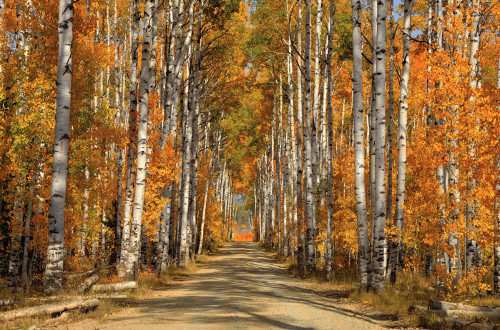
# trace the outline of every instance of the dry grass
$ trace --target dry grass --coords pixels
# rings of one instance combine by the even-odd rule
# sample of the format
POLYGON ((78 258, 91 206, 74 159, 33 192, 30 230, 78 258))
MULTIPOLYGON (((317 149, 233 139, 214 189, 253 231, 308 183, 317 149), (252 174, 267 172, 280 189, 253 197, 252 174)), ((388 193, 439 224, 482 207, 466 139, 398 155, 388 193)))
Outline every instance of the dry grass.
MULTIPOLYGON (((337 271, 331 281, 326 281, 324 272, 318 271, 312 274, 304 275, 297 265, 296 260, 290 259, 282 261, 282 262, 290 274, 295 277, 301 278, 306 281, 323 285, 327 283, 331 289, 345 293, 349 300, 369 306, 382 313, 392 317, 398 320, 398 325, 402 327, 421 327, 431 329, 445 329, 450 328, 446 320, 425 311, 409 312, 410 305, 418 305, 426 307, 431 299, 437 299, 437 291, 431 284, 430 280, 421 275, 410 272, 400 272, 397 281, 394 285, 386 282, 384 294, 378 295, 371 292, 360 292, 357 273, 355 269, 345 269, 337 271)), ((488 296, 473 299, 461 302, 473 305, 494 306, 500 306, 500 299, 492 296, 488 296)), ((474 322, 485 323, 485 319, 476 317, 469 320, 474 322)))
MULTIPOLYGON (((132 306, 142 299, 149 296, 149 293, 156 290, 165 290, 169 284, 186 278, 200 267, 207 262, 207 255, 200 255, 195 262, 191 262, 183 269, 171 267, 166 271, 159 275, 152 271, 140 271, 138 275, 138 289, 122 292, 128 294, 128 299, 100 299, 100 303, 98 308, 94 310, 86 312, 76 311, 69 312, 70 316, 67 320, 59 320, 50 316, 46 316, 35 318, 26 318, 18 319, 14 321, 0 324, 0 329, 27 329, 34 325, 48 325, 63 324, 75 322, 89 318, 94 318, 98 319, 111 315, 121 309, 132 306)), ((42 287, 34 287, 26 292, 13 293, 10 289, 4 288, 0 289, 0 300, 14 300, 15 304, 8 306, 0 306, 0 312, 27 307, 70 300, 77 296, 79 297, 84 296, 91 298, 96 295, 92 292, 82 295, 77 292, 77 288, 81 280, 76 279, 66 283, 64 291, 56 297, 48 297, 42 294, 42 287)), ((116 283, 120 281, 116 275, 109 272, 104 274, 108 276, 101 276, 100 283, 116 283)))
POLYGON ((359 292, 359 290, 355 290, 351 297, 356 300, 373 306, 387 313, 400 317, 407 314, 410 306, 415 305, 427 306, 429 300, 435 298, 435 291, 433 287, 429 285, 428 280, 420 275, 409 272, 400 272, 397 282, 393 285, 387 282, 383 294, 378 295, 371 292, 359 292))

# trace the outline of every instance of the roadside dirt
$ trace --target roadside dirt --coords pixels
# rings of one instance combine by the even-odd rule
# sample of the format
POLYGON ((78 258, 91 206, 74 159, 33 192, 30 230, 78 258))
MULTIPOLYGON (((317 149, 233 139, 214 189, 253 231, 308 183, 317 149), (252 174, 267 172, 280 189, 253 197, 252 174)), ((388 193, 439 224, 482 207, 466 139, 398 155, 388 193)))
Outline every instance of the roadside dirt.
POLYGON ((58 329, 244 329, 280 328, 293 329, 376 329, 394 326, 394 323, 385 316, 361 306, 347 302, 341 292, 318 290, 308 283, 289 277, 286 271, 255 243, 235 242, 226 245, 217 255, 210 257, 207 264, 184 281, 176 282, 164 290, 155 291, 132 308, 126 308, 110 316, 100 319, 89 319, 76 323, 61 325, 58 329))

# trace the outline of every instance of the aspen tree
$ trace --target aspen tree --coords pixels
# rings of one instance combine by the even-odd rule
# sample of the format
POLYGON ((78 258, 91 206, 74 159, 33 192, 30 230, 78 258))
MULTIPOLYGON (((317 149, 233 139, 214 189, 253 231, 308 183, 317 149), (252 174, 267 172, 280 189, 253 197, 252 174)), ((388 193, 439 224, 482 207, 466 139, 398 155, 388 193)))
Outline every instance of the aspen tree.
MULTIPOLYGON (((270 191, 268 193, 270 194, 271 198, 269 206, 270 210, 269 243, 271 248, 275 247, 274 246, 274 242, 276 219, 277 190, 275 167, 276 157, 276 141, 277 121, 276 116, 277 118, 276 94, 273 90, 273 107, 272 111, 271 134, 270 139, 269 172, 269 187, 270 191)), ((275 88, 275 81, 273 81, 273 88, 275 88)))
POLYGON ((49 294, 59 293, 62 289, 63 267, 65 251, 64 246, 64 217, 68 163, 69 126, 71 98, 72 58, 73 36, 73 0, 59 0, 59 22, 58 26, 59 40, 59 49, 57 71, 57 88, 56 121, 54 147, 51 191, 50 195, 49 222, 49 231, 46 266, 44 278, 44 291, 49 294))
MULTIPOLYGON (((408 101, 408 89, 410 69, 410 48, 411 38, 410 34, 412 9, 414 4, 413 0, 405 0, 404 5, 403 28, 403 56, 402 71, 400 85, 400 104, 398 124, 398 162, 397 189, 395 219, 395 226, 399 231, 403 230, 404 222, 404 212, 406 173, 406 153, 407 133, 408 101)), ((391 252, 391 284, 396 282, 399 261, 399 257, 401 253, 401 235, 398 236, 396 244, 391 252)))
MULTIPOLYGON (((286 60, 286 67, 288 91, 287 90, 288 102, 287 135, 289 139, 287 160, 288 170, 288 183, 290 205, 289 216, 289 220, 292 226, 297 226, 297 191, 296 187, 297 183, 297 149, 294 145, 296 140, 295 137, 294 109, 293 66, 292 39, 290 23, 288 25, 288 50, 286 60)), ((284 233, 285 237, 285 257, 290 253, 290 247, 294 242, 291 230, 284 233), (292 237, 291 241, 288 236, 292 237)), ((289 4, 287 1, 287 16, 289 22, 290 11, 289 4)), ((300 74, 298 74, 298 78, 300 81, 300 74)))
MULTIPOLYGON (((303 139, 302 139, 304 130, 303 113, 303 81, 305 73, 302 58, 302 1, 299 1, 298 8, 298 20, 297 24, 298 28, 297 35, 297 129, 296 148, 297 158, 296 167, 297 171, 296 180, 296 185, 297 209, 299 205, 305 206, 303 183, 303 170, 304 166, 303 147, 303 139)), ((297 256, 297 262, 301 270, 305 270, 304 255, 304 251, 305 239, 304 234, 301 228, 305 220, 305 207, 302 207, 303 211, 300 215, 298 214, 297 226, 299 227, 298 233, 297 256)))
POLYGON ((128 281, 133 281, 137 279, 138 260, 139 260, 142 218, 146 180, 147 148, 149 107, 148 103, 150 84, 151 74, 149 64, 153 35, 153 18, 157 9, 155 0, 147 0, 144 10, 144 19, 142 51, 141 62, 139 116, 137 135, 137 164, 133 211, 128 250, 128 256, 125 262, 125 272, 124 279, 128 281))
MULTIPOLYGON (((115 214, 115 259, 119 262, 120 256, 121 234, 122 219, 121 215, 122 193, 123 155, 123 151, 120 146, 116 146, 116 150, 117 154, 116 158, 117 174, 117 185, 116 192, 117 190, 114 214, 115 214)), ((117 128, 122 128, 122 119, 123 115, 120 100, 120 84, 121 80, 119 62, 119 38, 117 12, 117 0, 114 0, 114 14, 113 18, 114 34, 114 71, 115 77, 114 81, 115 87, 114 104, 116 112, 116 122, 117 128)))
MULTIPOLYGON (((469 86, 473 91, 479 87, 480 83, 480 73, 479 60, 477 56, 480 44, 480 17, 481 13, 479 8, 480 4, 478 0, 473 0, 469 2, 472 9, 472 30, 470 33, 469 58, 470 71, 469 80, 469 86)), ((470 199, 467 203, 465 213, 467 228, 473 233, 475 227, 471 224, 476 216, 477 210, 477 200, 474 200, 475 189, 477 188, 475 169, 472 169, 467 177, 467 191, 470 199)), ((480 263, 480 249, 474 235, 470 240, 466 234, 465 241, 465 266, 466 276, 472 266, 478 266, 480 263)), ((471 157, 474 157, 476 153, 476 143, 475 140, 469 148, 469 153, 471 157)), ((475 102, 474 96, 470 96, 470 103, 475 102)))
POLYGON ((283 111, 282 102, 282 78, 280 73, 278 86, 279 98, 279 103, 277 108, 276 106, 276 119, 275 142, 276 178, 275 180, 276 192, 275 196, 276 200, 276 217, 278 246, 277 247, 278 251, 278 255, 281 255, 282 249, 282 233, 281 229, 282 215, 282 207, 281 207, 283 198, 282 193, 282 179, 283 159, 281 156, 282 147, 282 143, 281 134, 283 130, 282 111, 283 111))
MULTIPOLYGON (((201 221, 200 232, 200 236, 198 248, 196 254, 200 255, 202 251, 203 245, 204 232, 206 216, 207 203, 208 199, 208 194, 210 183, 210 178, 213 165, 214 155, 212 152, 210 159, 205 186, 203 203, 201 221)), ((219 143, 217 143, 217 147, 216 148, 218 154, 219 143)))
POLYGON ((376 50, 376 58, 373 63, 376 63, 375 80, 375 136, 373 137, 375 141, 375 184, 373 194, 375 199, 372 210, 373 214, 373 252, 372 269, 371 286, 374 291, 379 294, 383 292, 384 287, 385 270, 384 263, 386 207, 386 186, 385 182, 386 178, 385 150, 386 138, 385 88, 386 68, 386 0, 379 0, 377 3, 377 35, 375 48, 376 50))
MULTIPOLYGON (((189 249, 190 243, 188 233, 188 213, 191 178, 190 172, 191 166, 193 130, 192 131, 193 117, 194 113, 186 108, 184 116, 185 122, 185 129, 183 133, 182 176, 182 190, 180 195, 179 193, 179 208, 180 212, 179 221, 179 230, 180 230, 177 255, 178 256, 177 260, 178 266, 182 268, 185 267, 189 258, 189 249)), ((193 31, 194 9, 195 1, 191 1, 188 12, 189 18, 189 24, 185 42, 186 47, 190 44, 193 31)), ((187 66, 189 67, 190 59, 190 54, 188 54, 187 66)), ((189 78, 189 73, 187 75, 189 78)))
POLYGON ((201 104, 200 100, 201 76, 202 46, 202 33, 203 11, 204 4, 202 0, 200 0, 198 4, 198 10, 197 14, 198 18, 197 27, 197 33, 195 42, 194 69, 191 96, 190 105, 193 112, 193 119, 192 123, 193 131, 192 156, 191 161, 191 183, 189 215, 188 216, 190 220, 192 228, 192 238, 191 242, 192 250, 192 256, 194 257, 196 250, 196 242, 197 226, 196 222, 197 204, 198 170, 199 160, 198 162, 198 157, 200 150, 200 133, 199 133, 201 121, 200 112, 201 104))
POLYGON ((305 120, 304 133, 305 155, 305 208, 305 212, 307 224, 306 239, 306 254, 305 267, 307 272, 312 272, 315 268, 315 247, 314 243, 315 233, 315 214, 314 177, 312 162, 313 152, 312 135, 314 131, 312 130, 311 109, 312 111, 311 102, 311 0, 306 0, 306 16, 305 29, 306 33, 305 44, 305 120))
MULTIPOLYGON (((311 135, 312 155, 311 157, 313 177, 313 193, 315 193, 317 185, 319 185, 319 175, 320 177, 319 169, 321 165, 319 153, 320 153, 320 146, 318 132, 318 121, 321 104, 320 90, 321 82, 321 67, 320 63, 321 49, 321 35, 322 27, 323 5, 322 0, 317 0, 317 9, 315 29, 315 40, 314 83, 314 87, 312 103, 311 130, 311 135)), ((316 224, 315 217, 314 219, 314 225, 316 224)))
POLYGON ((367 105, 370 104, 366 114, 367 136, 367 140, 369 143, 367 145, 367 151, 369 162, 369 185, 370 217, 370 222, 371 228, 370 235, 371 254, 370 258, 373 260, 374 232, 375 199, 376 201, 375 192, 376 177, 375 164, 375 140, 377 124, 376 123, 376 112, 375 108, 376 86, 375 78, 377 71, 376 51, 377 33, 377 12, 378 14, 377 0, 372 0, 371 26, 372 28, 372 41, 371 48, 372 52, 371 75, 371 94, 367 96, 367 105))
POLYGON ((326 69, 327 73, 326 77, 327 81, 327 106, 328 128, 327 148, 328 186, 327 191, 328 203, 327 224, 326 265, 327 279, 332 279, 332 228, 333 206, 333 159, 332 155, 333 145, 333 119, 332 90, 332 59, 333 45, 334 23, 335 10, 333 0, 330 0, 329 9, 329 14, 328 37, 327 43, 328 47, 328 53, 326 63, 326 69))
POLYGON ((130 68, 129 111, 129 126, 128 130, 129 139, 127 155, 127 173, 123 223, 122 240, 120 259, 119 276, 123 278, 124 274, 125 260, 128 256, 131 228, 132 208, 133 204, 135 183, 135 177, 136 173, 134 164, 135 160, 136 140, 136 132, 137 124, 136 120, 137 106, 137 94, 138 84, 137 80, 138 70, 139 27, 140 20, 139 5, 139 0, 134 0, 133 5, 133 18, 130 27, 131 42, 130 55, 130 68))
MULTIPOLYGON (((294 144, 296 140, 294 117, 294 100, 293 77, 293 58, 291 44, 291 34, 289 30, 289 37, 287 59, 287 66, 288 70, 287 74, 288 94, 288 122, 290 142, 290 150, 291 158, 289 162, 290 166, 289 184, 291 201, 291 209, 292 215, 290 219, 294 227, 298 226, 297 219, 298 215, 297 204, 297 165, 297 149, 294 144)), ((298 74, 300 80, 300 73, 299 75, 298 74)))
MULTIPOLYGON (((165 59, 165 84, 162 101, 164 108, 164 119, 162 125, 161 145, 163 149, 166 146, 169 136, 174 140, 176 131, 177 125, 177 109, 172 109, 174 73, 175 45, 177 34, 179 29, 178 25, 179 15, 179 0, 173 0, 169 6, 167 15, 170 17, 168 25, 169 31, 168 45, 165 46, 166 50, 165 59)), ((175 182, 163 188, 163 195, 168 201, 165 205, 160 216, 161 225, 163 229, 162 240, 163 248, 160 271, 166 270, 166 264, 170 247, 172 243, 170 239, 173 228, 172 214, 174 206, 175 182)))
POLYGON ((357 226, 358 232, 359 262, 358 262, 360 281, 360 290, 363 291, 367 290, 370 267, 370 250, 367 223, 367 213, 365 183, 364 133, 363 116, 362 60, 361 17, 362 11, 361 0, 352 0, 352 19, 353 39, 352 43, 353 51, 353 126, 354 144, 355 162, 354 166, 355 174, 355 194, 357 210, 357 226))
MULTIPOLYGON (((192 198, 191 194, 193 181, 191 161, 193 157, 194 137, 193 126, 192 122, 194 118, 194 113, 191 105, 193 78, 193 65, 192 61, 193 53, 193 49, 192 44, 189 44, 186 57, 186 66, 184 70, 185 78, 183 97, 183 101, 181 105, 183 129, 181 152, 183 156, 185 154, 186 142, 186 137, 188 126, 189 125, 191 132, 191 142, 189 146, 191 152, 188 159, 187 158, 188 167, 183 167, 183 173, 187 169, 189 177, 189 184, 185 185, 182 181, 179 198, 182 196, 187 188, 187 206, 186 234, 188 257, 190 256, 190 251, 192 232, 192 226, 190 213, 191 211, 190 207, 192 198)), ((179 199, 179 209, 183 206, 181 199, 179 199)), ((178 220, 179 222, 182 215, 180 211, 178 220)))
MULTIPOLYGON (((387 134, 387 196, 386 215, 388 224, 390 224, 392 213, 392 193, 393 185, 392 183, 393 177, 393 124, 392 126, 393 118, 394 96, 394 41, 395 37, 394 24, 394 0, 389 0, 390 26, 389 66, 388 89, 388 111, 387 134)), ((385 260, 388 261, 387 254, 391 252, 386 243, 385 254, 385 260)), ((387 270, 386 277, 391 275, 390 274, 391 269, 387 263, 385 267, 387 270)), ((393 243, 389 242, 391 250, 393 243)))

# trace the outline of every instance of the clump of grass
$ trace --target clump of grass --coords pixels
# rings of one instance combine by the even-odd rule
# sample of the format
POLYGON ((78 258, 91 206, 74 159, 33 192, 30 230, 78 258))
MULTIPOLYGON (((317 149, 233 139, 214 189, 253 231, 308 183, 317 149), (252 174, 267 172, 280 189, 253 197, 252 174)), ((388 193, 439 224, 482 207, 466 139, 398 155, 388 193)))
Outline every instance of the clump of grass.
POLYGON ((372 306, 386 313, 400 317, 406 315, 410 306, 415 305, 419 305, 426 306, 431 298, 435 298, 435 292, 432 286, 430 286, 427 279, 421 275, 410 272, 401 272, 395 284, 386 283, 383 294, 378 295, 371 292, 359 292, 359 290, 354 291, 350 298, 372 306))
POLYGON ((208 256, 204 254, 198 256, 194 262, 190 262, 182 269, 172 265, 165 271, 160 274, 152 270, 139 271, 138 276, 138 289, 131 293, 131 297, 135 299, 139 299, 145 296, 152 291, 166 289, 168 285, 173 283, 174 281, 183 280, 193 273, 201 266, 207 263, 208 256))

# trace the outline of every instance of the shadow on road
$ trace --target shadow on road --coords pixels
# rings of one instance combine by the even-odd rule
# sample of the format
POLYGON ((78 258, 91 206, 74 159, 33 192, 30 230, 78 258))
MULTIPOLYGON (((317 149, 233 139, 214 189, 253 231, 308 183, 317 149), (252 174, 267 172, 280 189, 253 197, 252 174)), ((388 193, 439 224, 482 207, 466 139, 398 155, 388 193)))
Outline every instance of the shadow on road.
MULTIPOLYGON (((334 299, 325 297, 324 293, 305 288, 299 280, 289 278, 288 274, 273 261, 257 244, 249 242, 235 242, 227 245, 208 263, 206 267, 183 281, 175 283, 169 287, 166 297, 145 299, 138 303, 137 307, 147 319, 147 323, 151 325, 193 328, 207 327, 240 328, 268 327, 294 329, 334 328, 344 328, 351 322, 363 320, 363 328, 380 327, 380 322, 385 316, 369 315, 342 307, 338 300, 340 293, 334 299)), ((137 315, 121 315, 114 318, 113 322, 136 322, 137 315)))

